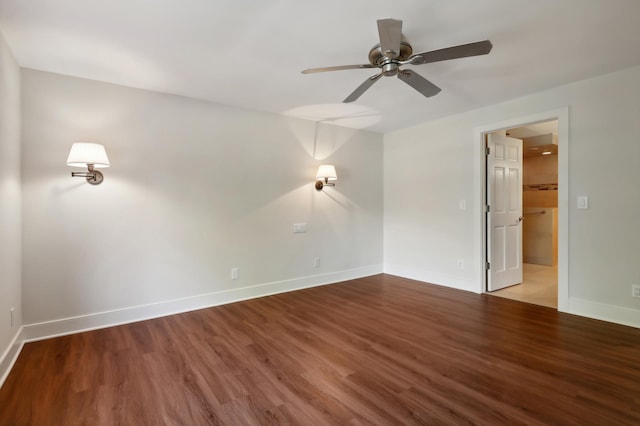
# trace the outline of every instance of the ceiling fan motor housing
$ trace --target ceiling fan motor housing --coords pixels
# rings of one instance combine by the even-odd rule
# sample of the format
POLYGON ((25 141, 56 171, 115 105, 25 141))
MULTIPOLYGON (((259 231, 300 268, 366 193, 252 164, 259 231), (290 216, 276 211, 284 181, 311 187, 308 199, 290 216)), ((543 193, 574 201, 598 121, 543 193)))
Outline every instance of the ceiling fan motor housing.
POLYGON ((382 74, 385 76, 393 76, 397 74, 398 72, 398 64, 392 61, 390 61, 382 66, 382 74))
POLYGON ((400 51, 398 55, 392 58, 385 56, 381 49, 381 45, 377 44, 369 51, 369 61, 371 65, 381 68, 383 76, 395 76, 398 72, 399 62, 407 60, 411 55, 413 51, 411 45, 403 40, 400 44, 400 51))

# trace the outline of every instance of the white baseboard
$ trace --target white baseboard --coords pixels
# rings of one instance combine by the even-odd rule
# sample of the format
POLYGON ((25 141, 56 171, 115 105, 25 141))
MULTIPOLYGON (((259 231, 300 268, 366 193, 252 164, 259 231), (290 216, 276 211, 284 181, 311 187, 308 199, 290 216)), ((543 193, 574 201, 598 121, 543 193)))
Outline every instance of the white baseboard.
POLYGON ((591 318, 633 327, 640 328, 640 310, 594 302, 573 298, 569 298, 569 306, 568 313, 591 318))
POLYGON ((10 371, 18 357, 21 351, 24 344, 23 327, 21 327, 18 331, 5 351, 0 359, 0 388, 8 376, 10 371))
POLYGON ((129 323, 231 303, 285 292, 334 283, 379 274, 383 272, 382 264, 319 275, 257 285, 155 303, 84 315, 25 325, 23 329, 24 342, 28 342, 129 323))
MULTIPOLYGON (((320 275, 263 284, 150 304, 32 324, 24 325, 16 334, 13 340, 0 359, 0 387, 4 383, 25 342, 33 341, 155 318, 215 306, 296 290, 329 284, 384 273, 472 292, 476 292, 474 284, 418 269, 392 265, 373 265, 370 266, 320 275)), ((577 315, 640 328, 640 311, 633 309, 570 298, 568 313, 577 315)))
MULTIPOLYGON (((567 313, 585 317, 619 324, 633 327, 640 328, 640 310, 594 302, 573 298, 569 298, 568 309, 560 311, 567 313)), ((446 287, 478 293, 476 283, 470 283, 441 274, 435 273, 418 268, 384 264, 384 273, 433 284, 445 286, 446 287)))
POLYGON ((402 265, 384 264, 384 273, 423 282, 471 292, 478 293, 477 283, 459 279, 459 278, 444 274, 413 267, 402 265))

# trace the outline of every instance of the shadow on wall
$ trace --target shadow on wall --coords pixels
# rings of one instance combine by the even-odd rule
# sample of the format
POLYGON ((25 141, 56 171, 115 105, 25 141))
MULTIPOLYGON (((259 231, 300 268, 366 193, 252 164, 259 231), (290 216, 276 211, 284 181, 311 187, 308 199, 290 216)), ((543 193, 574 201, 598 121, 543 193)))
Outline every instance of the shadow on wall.
POLYGON ((335 152, 355 134, 357 129, 363 129, 377 123, 381 118, 380 113, 373 109, 359 105, 343 103, 339 104, 328 104, 308 105, 286 111, 283 115, 305 119, 303 120, 289 120, 290 128, 301 145, 313 159, 323 160, 329 157, 335 152), (314 122, 315 126, 310 130, 309 122, 314 122))

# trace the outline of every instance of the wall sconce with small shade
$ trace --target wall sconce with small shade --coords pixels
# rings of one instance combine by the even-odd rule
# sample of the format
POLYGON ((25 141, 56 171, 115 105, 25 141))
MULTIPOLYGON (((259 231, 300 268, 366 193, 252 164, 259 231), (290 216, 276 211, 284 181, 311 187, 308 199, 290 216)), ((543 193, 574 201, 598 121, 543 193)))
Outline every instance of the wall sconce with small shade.
POLYGON ((337 179, 337 175, 336 170, 334 165, 320 165, 317 172, 316 176, 315 189, 320 192, 324 186, 335 186, 335 182, 337 179))
POLYGON ((95 185, 100 184, 104 179, 103 173, 94 169, 99 168, 105 168, 110 166, 109 160, 106 153, 104 146, 100 144, 83 142, 73 143, 67 159, 67 165, 74 167, 87 167, 88 171, 84 172, 72 172, 72 177, 85 177, 88 183, 95 185))

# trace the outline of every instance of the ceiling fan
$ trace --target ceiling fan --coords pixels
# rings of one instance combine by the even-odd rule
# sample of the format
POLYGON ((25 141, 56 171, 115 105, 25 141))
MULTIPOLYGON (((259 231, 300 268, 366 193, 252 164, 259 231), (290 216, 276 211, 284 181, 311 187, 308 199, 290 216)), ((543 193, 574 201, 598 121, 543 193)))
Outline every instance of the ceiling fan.
POLYGON ((375 45, 369 52, 369 64, 336 66, 306 69, 301 72, 305 74, 354 69, 380 68, 381 72, 368 78, 342 102, 348 103, 356 100, 377 81, 383 76, 396 76, 401 80, 412 87, 426 97, 430 97, 439 93, 441 89, 411 69, 399 69, 404 65, 418 65, 454 59, 488 54, 492 48, 492 43, 488 40, 459 45, 441 49, 413 54, 413 48, 404 38, 402 34, 402 21, 393 19, 382 19, 377 21, 380 43, 375 45))

